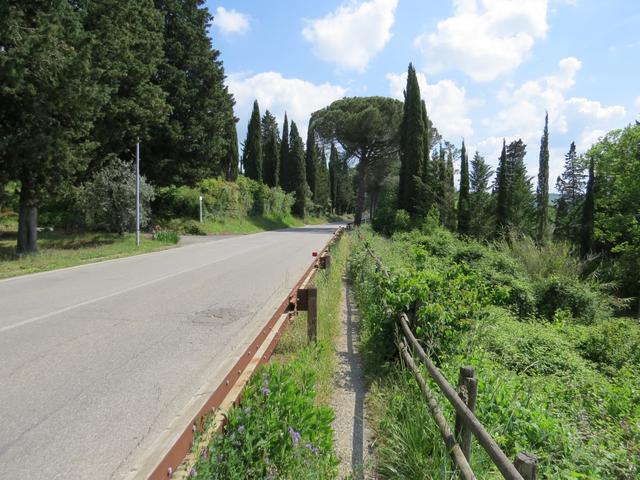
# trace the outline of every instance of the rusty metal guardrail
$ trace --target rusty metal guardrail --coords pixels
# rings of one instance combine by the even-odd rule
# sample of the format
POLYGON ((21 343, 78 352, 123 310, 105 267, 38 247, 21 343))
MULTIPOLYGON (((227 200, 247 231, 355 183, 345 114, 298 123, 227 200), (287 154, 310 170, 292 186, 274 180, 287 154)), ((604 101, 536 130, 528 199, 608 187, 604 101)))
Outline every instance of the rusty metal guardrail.
MULTIPOLYGON (((298 311, 308 311, 308 340, 313 343, 317 337, 317 288, 311 285, 317 270, 330 267, 330 256, 327 251, 341 236, 345 228, 339 227, 321 252, 313 252, 314 260, 303 276, 296 284, 258 335, 240 357, 218 387, 211 395, 195 417, 148 476, 148 480, 164 480, 174 477, 189 454, 197 433, 203 432, 207 418, 211 415, 221 416, 222 409, 239 403, 244 387, 257 367, 265 363, 269 360, 288 325, 291 316, 298 311)), ((223 422, 218 422, 215 429, 219 431, 223 427, 223 422)))
MULTIPOLYGON (((536 480, 536 458, 525 452, 518 453, 513 464, 475 415, 478 381, 473 367, 465 366, 460 368, 457 391, 451 385, 426 353, 412 333, 406 313, 401 313, 399 317, 400 337, 397 344, 401 357, 412 372, 428 404, 431 415, 438 427, 443 440, 448 449, 461 478, 465 480, 474 480, 476 477, 470 465, 473 435, 506 480, 536 480), (456 413, 455 427, 453 431, 446 420, 433 392, 429 387, 414 358, 414 353, 427 370, 428 374, 454 409, 456 413)), ((367 252, 374 260, 386 278, 390 278, 390 272, 361 235, 359 235, 367 252)))

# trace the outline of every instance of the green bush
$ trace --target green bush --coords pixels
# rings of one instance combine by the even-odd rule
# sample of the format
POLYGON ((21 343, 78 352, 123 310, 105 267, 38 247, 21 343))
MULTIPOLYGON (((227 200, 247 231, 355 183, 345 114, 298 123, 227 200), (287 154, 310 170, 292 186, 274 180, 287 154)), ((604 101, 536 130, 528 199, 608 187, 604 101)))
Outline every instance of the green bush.
POLYGON ((218 480, 271 479, 335 479, 337 461, 333 453, 333 433, 331 424, 335 416, 329 407, 316 405, 313 374, 295 362, 287 365, 271 364, 256 373, 245 390, 242 407, 235 407, 229 412, 223 434, 216 437, 206 450, 202 452, 195 468, 197 479, 218 480))
POLYGON ((216 178, 205 179, 194 188, 183 186, 179 187, 171 186, 160 189, 158 196, 154 204, 158 217, 162 219, 183 218, 199 219, 199 197, 203 196, 203 204, 204 216, 209 219, 220 220, 227 218, 238 218, 255 215, 267 215, 275 217, 285 217, 290 215, 293 202, 293 195, 285 193, 279 187, 271 188, 259 182, 240 176, 235 183, 216 178))
POLYGON ((615 370, 622 368, 625 364, 640 366, 640 326, 637 320, 620 318, 610 318, 596 325, 590 326, 585 337, 578 342, 577 348, 584 357, 602 367, 609 367, 615 370))
POLYGON ((156 228, 153 233, 152 238, 157 241, 164 243, 177 244, 179 240, 179 235, 175 231, 169 230, 165 230, 158 228, 156 228))
MULTIPOLYGON (((86 225, 93 228, 99 228, 122 234, 127 230, 131 231, 135 229, 136 212, 135 207, 136 177, 133 167, 118 158, 112 160, 89 181, 80 188, 78 194, 78 200, 85 217, 86 225)), ((154 188, 147 183, 145 177, 140 177, 140 192, 141 212, 140 225, 144 228, 149 222, 151 211, 150 204, 154 197, 154 188)))
POLYGON ((537 308, 540 315, 549 320, 554 320, 556 312, 561 309, 570 312, 575 319, 584 323, 592 323, 598 319, 604 318, 611 314, 611 311, 602 295, 587 284, 571 278, 552 275, 551 277, 540 280, 536 286, 537 308))

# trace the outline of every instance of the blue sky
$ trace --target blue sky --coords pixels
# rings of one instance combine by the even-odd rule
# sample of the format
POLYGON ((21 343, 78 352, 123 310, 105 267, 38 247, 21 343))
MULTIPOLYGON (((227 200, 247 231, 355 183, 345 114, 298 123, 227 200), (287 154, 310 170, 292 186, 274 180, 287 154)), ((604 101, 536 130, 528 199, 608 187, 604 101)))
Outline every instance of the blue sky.
POLYGON ((305 133, 310 113, 343 96, 376 95, 402 97, 409 61, 415 64, 430 116, 445 138, 459 145, 463 137, 470 148, 478 150, 495 166, 504 136, 508 140, 522 138, 528 146, 529 174, 537 174, 537 158, 545 111, 550 111, 551 185, 562 170, 563 158, 572 140, 583 152, 602 134, 640 118, 640 2, 633 0, 410 0, 327 0, 319 1, 263 0, 207 1, 207 5, 215 18, 210 32, 215 47, 221 51, 230 89, 236 98, 240 141, 244 138, 252 101, 257 98, 263 113, 268 107, 281 122, 285 109, 305 133))

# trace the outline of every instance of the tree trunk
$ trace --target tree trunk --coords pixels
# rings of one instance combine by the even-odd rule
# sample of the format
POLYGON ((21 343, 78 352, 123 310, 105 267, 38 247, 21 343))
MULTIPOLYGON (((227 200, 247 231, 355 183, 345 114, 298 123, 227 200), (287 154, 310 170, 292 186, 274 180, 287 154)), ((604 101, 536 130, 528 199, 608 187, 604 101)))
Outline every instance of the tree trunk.
POLYGON ((358 177, 358 189, 356 199, 355 212, 354 225, 358 226, 362 223, 362 219, 365 201, 366 180, 367 170, 367 164, 366 159, 361 159, 359 168, 358 177))
POLYGON ((37 252, 37 201, 29 174, 22 176, 20 193, 19 206, 18 236, 16 249, 18 254, 31 254, 37 252))

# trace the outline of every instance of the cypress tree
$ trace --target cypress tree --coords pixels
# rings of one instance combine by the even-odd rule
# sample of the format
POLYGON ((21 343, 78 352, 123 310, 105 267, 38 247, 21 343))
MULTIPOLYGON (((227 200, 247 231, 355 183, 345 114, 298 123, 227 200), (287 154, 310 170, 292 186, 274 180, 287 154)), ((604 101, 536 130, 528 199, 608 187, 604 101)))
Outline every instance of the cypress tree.
POLYGON ((158 68, 164 58, 163 50, 164 16, 155 6, 152 0, 141 0, 134 2, 118 0, 86 1, 85 29, 92 34, 92 70, 105 95, 104 101, 95 119, 92 137, 99 144, 88 175, 100 168, 111 155, 131 158, 138 138, 145 144, 151 134, 151 128, 160 126, 169 114, 169 110, 162 87, 154 83, 158 68))
POLYGON ((329 163, 329 182, 330 196, 332 211, 337 214, 343 214, 339 200, 339 191, 340 173, 338 153, 337 149, 334 143, 331 144, 329 163))
POLYGON ((440 222, 442 225, 446 225, 446 217, 447 219, 446 210, 446 158, 442 143, 440 146, 437 161, 435 164, 436 167, 434 172, 437 179, 435 191, 437 201, 440 213, 440 222))
POLYGON ((324 149, 320 149, 318 157, 318 163, 316 169, 317 174, 316 179, 316 190, 314 193, 314 199, 316 204, 325 209, 329 206, 330 198, 329 172, 327 166, 327 158, 324 149))
POLYGON ((259 108, 257 100, 254 100, 253 111, 248 124, 247 135, 244 147, 243 156, 244 162, 245 176, 258 181, 262 181, 262 151, 261 128, 261 120, 259 108))
POLYGON ((423 113, 418 82, 415 70, 412 64, 409 64, 402 119, 400 130, 400 162, 401 160, 398 200, 398 207, 412 214, 416 213, 419 202, 416 177, 421 178, 424 172, 422 166, 424 154, 424 136, 425 128, 423 122, 423 113))
POLYGON ((470 200, 469 196, 470 192, 469 165, 464 139, 462 143, 461 156, 460 185, 458 207, 458 230, 459 234, 468 235, 470 232, 471 215, 470 206, 470 200))
POLYGON ((308 128, 306 146, 305 159, 306 181, 311 191, 314 200, 315 202, 316 186, 316 169, 319 158, 319 154, 315 139, 315 133, 310 119, 308 128))
POLYGON ((454 152, 451 144, 447 144, 447 154, 444 189, 445 193, 444 199, 445 203, 445 227, 451 230, 455 230, 456 228, 455 188, 454 173, 454 152))
POLYGON ((526 166, 524 160, 526 153, 526 146, 520 139, 511 143, 507 148, 507 163, 509 167, 509 228, 513 228, 518 232, 531 234, 534 229, 530 228, 535 224, 535 196, 532 190, 531 178, 527 174, 526 166))
POLYGON ((277 122, 274 116, 267 110, 262 118, 261 133, 263 152, 263 179, 264 183, 271 187, 276 187, 279 183, 280 157, 280 147, 279 143, 277 122))
POLYGON ((481 238, 488 237, 493 231, 493 225, 490 220, 492 215, 490 203, 492 198, 488 192, 489 182, 493 172, 482 156, 476 151, 471 163, 470 182, 470 202, 471 234, 481 238))
POLYGON ((426 185, 430 182, 430 135, 431 135, 430 128, 430 122, 427 113, 426 103, 423 99, 421 102, 421 107, 422 119, 424 128, 423 132, 423 144, 422 167, 420 175, 423 183, 426 185))
POLYGON ((294 121, 291 121, 290 146, 289 158, 293 173, 295 200, 293 208, 293 213, 300 217, 304 217, 307 197, 308 187, 306 181, 305 155, 303 142, 299 134, 297 126, 294 121))
MULTIPOLYGON (((221 173, 225 156, 230 147, 225 132, 234 119, 233 110, 234 101, 225 84, 225 75, 219 51, 214 48, 208 33, 212 18, 203 0, 154 0, 157 9, 163 14, 164 22, 163 60, 153 78, 166 95, 166 102, 171 108, 170 114, 162 124, 152 129, 150 140, 144 144, 145 160, 141 166, 143 173, 157 185, 168 185, 172 184, 195 185, 198 181, 221 173)), ((131 51, 122 51, 122 55, 129 55, 131 51)))
POLYGON ((290 160, 290 143, 289 124, 286 112, 285 114, 283 126, 282 139, 280 145, 280 160, 279 183, 283 190, 287 192, 291 192, 294 190, 293 173, 290 160))
POLYGON ((502 234, 509 224, 509 168, 507 162, 506 142, 503 138, 503 146, 496 175, 496 180, 495 189, 497 198, 496 201, 496 219, 497 233, 502 234))
POLYGON ((557 239, 567 240, 576 243, 580 243, 582 213, 581 206, 584 197, 585 179, 585 167, 582 161, 577 156, 575 143, 572 141, 569 152, 565 156, 565 164, 563 172, 556 182, 556 187, 560 195, 556 205, 556 215, 554 235, 557 239))
POLYGON ((239 172, 239 157, 236 124, 236 120, 235 118, 227 124, 226 138, 227 142, 227 150, 223 162, 223 174, 225 179, 229 181, 234 181, 237 179, 239 172))
POLYGON ((541 141, 539 160, 539 169, 536 195, 537 217, 537 229, 536 236, 538 243, 544 243, 548 235, 548 229, 549 215, 548 211, 549 205, 549 143, 548 120, 548 112, 545 117, 545 123, 543 135, 541 141))
POLYGON ((582 220, 580 236, 580 252, 583 257, 589 254, 593 248, 593 237, 594 225, 595 207, 594 186, 595 182, 594 163, 594 157, 591 157, 589 162, 588 177, 585 198, 583 203, 582 216, 582 220))

